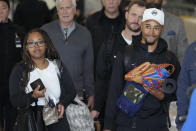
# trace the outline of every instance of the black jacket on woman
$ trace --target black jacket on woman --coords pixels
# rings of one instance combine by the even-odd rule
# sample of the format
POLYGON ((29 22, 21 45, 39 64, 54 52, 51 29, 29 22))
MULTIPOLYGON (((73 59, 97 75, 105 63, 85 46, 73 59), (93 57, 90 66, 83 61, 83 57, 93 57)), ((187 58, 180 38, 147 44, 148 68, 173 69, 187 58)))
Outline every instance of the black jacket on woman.
MULTIPOLYGON (((32 95, 33 92, 26 94, 24 90, 24 87, 22 87, 24 79, 25 65, 23 64, 17 64, 12 71, 9 82, 10 96, 11 101, 14 106, 20 108, 27 107, 34 102, 38 101, 36 100, 38 99, 33 98, 32 95)), ((61 78, 60 76, 59 78, 60 82, 61 94, 59 102, 60 104, 64 105, 65 109, 74 99, 76 95, 75 89, 74 86, 72 79, 67 70, 64 66, 61 65, 59 69, 61 78)))
POLYGON ((164 40, 160 38, 157 46, 154 52, 150 53, 148 51, 148 45, 141 43, 141 36, 133 38, 133 42, 131 46, 125 48, 124 52, 119 52, 114 63, 113 69, 110 86, 108 94, 108 98, 106 107, 105 124, 105 129, 111 129, 115 126, 118 126, 117 131, 122 131, 120 130, 127 131, 158 131, 163 128, 163 131, 167 131, 167 115, 163 108, 162 104, 172 101, 176 97, 175 93, 170 95, 166 93, 163 100, 160 100, 148 93, 141 108, 139 110, 133 117, 128 117, 128 115, 124 113, 118 108, 116 103, 118 99, 122 93, 125 84, 124 75, 136 66, 138 66, 145 62, 149 62, 153 64, 162 64, 166 63, 173 64, 175 68, 176 68, 174 72, 170 77, 175 80, 176 80, 180 70, 180 65, 176 56, 171 52, 167 50, 167 44, 164 40))

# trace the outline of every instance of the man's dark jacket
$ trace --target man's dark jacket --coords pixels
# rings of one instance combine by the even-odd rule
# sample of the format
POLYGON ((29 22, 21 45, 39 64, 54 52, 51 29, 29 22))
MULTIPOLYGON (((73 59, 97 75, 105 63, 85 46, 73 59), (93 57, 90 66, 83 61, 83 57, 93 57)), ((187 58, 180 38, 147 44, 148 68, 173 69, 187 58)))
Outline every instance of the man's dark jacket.
POLYGON ((38 0, 22 0, 17 6, 14 14, 13 21, 14 23, 24 28, 26 32, 30 31, 32 29, 41 27, 42 25, 47 23, 51 21, 52 13, 53 12, 49 12, 49 10, 46 4, 46 2, 38 0))
POLYGON ((93 41, 94 48, 94 52, 95 60, 95 62, 100 48, 103 42, 107 40, 110 36, 112 33, 116 33, 120 32, 124 29, 125 21, 124 14, 120 9, 120 13, 118 17, 114 19, 109 19, 109 18, 105 16, 104 9, 104 8, 100 11, 99 11, 92 15, 87 18, 87 22, 86 25, 90 32, 91 32, 93 41))
POLYGON ((20 28, 9 21, 8 23, 0 23, 0 41, 1 45, 0 52, 0 60, 1 58, 0 71, 1 77, 0 81, 1 87, 1 97, 2 95, 4 100, 8 100, 9 95, 8 94, 8 88, 9 76, 12 69, 15 64, 21 60, 22 52, 22 43, 24 35, 24 33, 20 28))
MULTIPOLYGON (((146 44, 142 44, 141 41, 141 36, 137 37, 134 37, 133 42, 131 47, 127 48, 125 48, 124 52, 126 52, 130 53, 128 56, 128 64, 125 65, 124 56, 125 58, 125 53, 119 52, 113 66, 113 70, 111 80, 108 96, 106 108, 105 123, 105 129, 112 129, 114 125, 120 126, 123 127, 127 127, 130 131, 132 127, 135 127, 134 123, 134 121, 138 130, 138 131, 143 130, 153 131, 163 127, 167 128, 166 115, 167 117, 167 115, 163 108, 162 103, 171 101, 176 97, 175 94, 165 94, 165 98, 163 100, 159 100, 153 96, 149 94, 146 96, 144 102, 142 106, 139 110, 134 116, 130 118, 124 113, 118 109, 116 105, 117 101, 121 94, 122 94, 125 82, 124 79, 124 75, 134 67, 148 61, 154 64, 158 64, 169 63, 174 65, 176 69, 172 75, 171 74, 171 78, 176 80, 180 70, 180 65, 176 56, 171 52, 167 50, 167 44, 164 40, 160 38, 158 44, 158 45, 154 52, 150 53, 148 51, 148 47, 146 44), (150 117, 154 117, 158 119, 157 120, 151 121, 150 117), (136 118, 138 119, 135 121, 133 120, 136 118), (145 123, 141 122, 145 121, 145 123), (149 129, 146 128, 148 127, 149 129)), ((127 58, 127 53, 126 56, 127 58)))
POLYGON ((102 44, 100 49, 99 52, 97 60, 96 73, 95 93, 95 102, 94 109, 100 112, 103 110, 104 110, 105 106, 104 107, 107 98, 107 94, 109 86, 109 83, 112 72, 112 66, 116 57, 117 53, 122 50, 123 50, 126 45, 127 47, 127 44, 123 37, 122 37, 121 33, 114 33, 109 39, 102 44))

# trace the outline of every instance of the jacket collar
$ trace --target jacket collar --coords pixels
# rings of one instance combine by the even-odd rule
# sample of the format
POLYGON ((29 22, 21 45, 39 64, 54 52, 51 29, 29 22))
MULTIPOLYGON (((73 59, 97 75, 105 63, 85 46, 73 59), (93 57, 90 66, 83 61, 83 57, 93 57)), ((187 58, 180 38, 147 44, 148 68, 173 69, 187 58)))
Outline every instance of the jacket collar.
MULTIPOLYGON (((133 46, 138 47, 145 51, 146 53, 148 49, 148 45, 141 43, 142 37, 142 32, 141 34, 137 36, 133 36, 133 43, 132 41, 133 46)), ((162 52, 166 50, 167 50, 168 46, 166 41, 164 39, 160 38, 159 39, 158 44, 156 48, 153 53, 156 53, 157 54, 162 52)))

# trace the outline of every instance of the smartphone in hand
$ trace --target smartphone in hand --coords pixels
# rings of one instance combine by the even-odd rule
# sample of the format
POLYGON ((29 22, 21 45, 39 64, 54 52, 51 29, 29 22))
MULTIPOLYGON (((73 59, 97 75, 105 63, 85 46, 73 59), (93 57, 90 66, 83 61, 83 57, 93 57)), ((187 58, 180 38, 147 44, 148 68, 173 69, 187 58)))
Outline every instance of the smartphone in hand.
POLYGON ((40 86, 40 87, 39 91, 45 88, 44 84, 43 83, 39 77, 38 79, 34 81, 31 83, 30 82, 30 86, 31 86, 33 90, 38 87, 39 84, 40 86))

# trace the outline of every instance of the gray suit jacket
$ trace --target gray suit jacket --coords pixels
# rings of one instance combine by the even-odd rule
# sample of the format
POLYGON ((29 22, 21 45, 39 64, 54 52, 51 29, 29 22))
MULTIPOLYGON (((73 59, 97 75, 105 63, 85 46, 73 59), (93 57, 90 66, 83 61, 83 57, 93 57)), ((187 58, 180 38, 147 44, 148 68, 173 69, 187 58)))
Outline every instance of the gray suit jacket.
POLYGON ((185 30, 184 25, 181 19, 174 15, 164 10, 165 15, 165 19, 164 30, 162 33, 161 37, 166 40, 168 45, 168 49, 172 51, 176 55, 180 62, 181 64, 183 59, 187 46, 188 48, 188 41, 187 39, 185 30))

